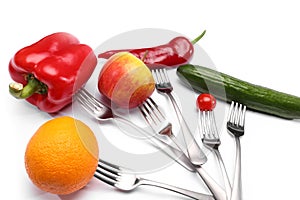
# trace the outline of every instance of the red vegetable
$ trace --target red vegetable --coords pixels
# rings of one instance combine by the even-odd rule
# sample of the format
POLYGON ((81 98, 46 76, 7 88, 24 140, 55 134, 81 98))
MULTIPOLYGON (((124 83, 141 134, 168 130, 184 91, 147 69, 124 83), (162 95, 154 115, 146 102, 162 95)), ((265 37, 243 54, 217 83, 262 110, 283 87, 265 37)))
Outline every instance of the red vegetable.
POLYGON ((41 110, 50 113, 57 112, 67 105, 72 102, 72 97, 75 92, 84 85, 91 75, 95 68, 97 63, 97 59, 91 48, 84 44, 80 44, 77 38, 70 34, 61 32, 48 35, 37 42, 18 51, 11 60, 9 64, 9 72, 12 79, 18 83, 11 83, 9 87, 10 93, 15 97, 19 99, 25 99, 30 103, 36 106, 41 110))
POLYGON ((192 41, 190 41, 186 38, 181 36, 173 39, 168 43, 163 45, 153 47, 136 49, 128 49, 112 50, 104 52, 98 55, 98 58, 103 58, 107 59, 116 53, 121 52, 129 52, 134 55, 140 59, 150 68, 158 68, 168 66, 170 67, 185 64, 190 60, 194 52, 194 48, 193 45, 201 39, 204 35, 206 31, 205 30, 202 34, 192 41))
POLYGON ((210 94, 206 93, 204 93, 200 94, 197 98, 197 107, 202 111, 211 111, 215 108, 216 104, 216 100, 214 96, 210 94))

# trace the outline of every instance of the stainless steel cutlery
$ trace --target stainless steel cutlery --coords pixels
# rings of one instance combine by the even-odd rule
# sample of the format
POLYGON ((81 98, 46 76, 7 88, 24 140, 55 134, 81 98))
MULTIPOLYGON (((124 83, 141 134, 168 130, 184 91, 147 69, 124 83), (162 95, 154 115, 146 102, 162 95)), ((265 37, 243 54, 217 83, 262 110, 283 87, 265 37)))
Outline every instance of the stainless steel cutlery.
POLYGON ((219 163, 219 164, 223 177, 227 199, 230 199, 231 195, 231 186, 226 168, 223 159, 219 150, 219 146, 221 145, 221 142, 219 134, 217 128, 214 113, 211 109, 206 111, 199 111, 199 119, 200 129, 202 137, 202 141, 205 146, 212 150, 216 156, 219 163))
MULTIPOLYGON (((241 200, 241 161, 240 142, 239 137, 244 134, 244 124, 246 107, 237 103, 232 103, 228 115, 227 130, 233 135, 236 142, 236 154, 234 180, 232 184, 230 183, 223 160, 218 148, 221 143, 219 135, 215 123, 215 119, 211 111, 203 112, 200 113, 200 122, 202 134, 202 142, 205 146, 210 148, 217 156, 225 182, 225 188, 223 188, 204 170, 203 166, 206 162, 207 158, 191 133, 186 123, 174 98, 170 93, 172 92, 172 86, 166 74, 166 71, 152 72, 157 76, 161 76, 160 84, 168 85, 165 87, 171 87, 164 92, 169 96, 178 118, 184 127, 183 136, 188 134, 193 143, 191 146, 183 146, 177 139, 172 130, 172 125, 165 116, 159 105, 155 102, 153 98, 148 98, 143 104, 138 107, 145 120, 157 137, 153 137, 149 138, 159 149, 163 149, 175 160, 184 167, 191 172, 196 172, 207 186, 212 195, 203 194, 180 188, 166 184, 148 180, 139 177, 132 173, 128 174, 123 171, 121 167, 99 160, 98 167, 95 173, 95 177, 109 184, 122 190, 132 190, 140 185, 151 185, 167 189, 195 199, 237 200, 241 200), (165 140, 166 137, 170 140, 165 140)), ((115 114, 111 108, 103 104, 86 90, 83 87, 75 96, 76 99, 84 109, 99 121, 116 120, 120 121, 132 127, 145 134, 152 134, 138 126, 133 122, 121 116, 115 114)), ((161 90, 162 85, 157 84, 156 88, 161 90)))
MULTIPOLYGON (((184 154, 185 152, 180 146, 172 132, 172 127, 171 123, 167 121, 165 117, 159 109, 157 105, 154 101, 154 100, 150 98, 141 106, 140 105, 140 109, 144 116, 147 122, 153 129, 153 131, 159 134, 165 134, 166 136, 171 138, 172 140, 184 154)), ((201 165, 194 165, 194 168, 201 178, 204 181, 208 188, 212 193, 215 198, 219 200, 226 200, 226 195, 223 189, 217 184, 215 180, 211 178, 209 174, 203 169, 201 165)))
POLYGON ((228 115, 227 128, 228 132, 234 136, 236 145, 236 154, 235 169, 234 178, 232 186, 232 193, 231 200, 240 200, 242 199, 242 195, 241 174, 241 150, 240 137, 244 135, 245 118, 246 110, 246 106, 243 105, 237 102, 232 102, 231 105, 228 115))
MULTIPOLYGON (((83 88, 79 90, 75 96, 76 99, 85 110, 89 113, 95 118, 100 121, 104 121, 111 120, 118 121, 122 123, 126 124, 137 130, 141 133, 148 135, 148 136, 153 134, 148 132, 129 120, 119 115, 113 113, 112 109, 102 103, 92 95, 86 90, 83 88)), ((155 134, 154 137, 149 137, 150 142, 156 146, 159 150, 163 150, 163 151, 177 162, 188 170, 190 171, 194 171, 194 169, 192 165, 189 161, 187 157, 183 156, 182 157, 182 152, 167 143, 159 137, 158 138, 155 134)))
POLYGON ((143 178, 137 175, 129 169, 112 164, 102 160, 98 160, 98 166, 94 175, 95 177, 104 182, 121 190, 126 191, 130 191, 135 189, 139 186, 146 185, 157 187, 169 190, 183 195, 194 199, 205 200, 212 200, 214 199, 212 195, 208 195, 181 188, 168 184, 164 183, 143 178))
POLYGON ((199 146, 199 145, 196 141, 193 134, 189 128, 189 127, 183 116, 181 111, 172 93, 173 93, 173 87, 169 79, 167 71, 165 68, 161 68, 163 69, 156 69, 152 70, 153 77, 155 78, 157 91, 163 94, 166 94, 169 98, 170 99, 176 113, 177 118, 180 125, 181 131, 184 137, 184 142, 185 140, 187 152, 190 159, 193 164, 199 166, 203 164, 207 161, 207 157, 199 146))

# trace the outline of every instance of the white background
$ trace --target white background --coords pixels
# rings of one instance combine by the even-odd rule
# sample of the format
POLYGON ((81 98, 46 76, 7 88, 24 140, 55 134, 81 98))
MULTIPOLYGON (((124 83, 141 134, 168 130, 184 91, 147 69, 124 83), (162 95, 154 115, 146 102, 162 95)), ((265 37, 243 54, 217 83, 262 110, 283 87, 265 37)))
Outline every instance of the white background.
MULTIPOLYGON (((24 154, 27 142, 38 126, 50 118, 47 114, 38 112, 25 102, 17 101, 8 94, 8 85, 11 81, 8 71, 8 62, 17 50, 34 42, 46 35, 60 31, 64 31, 74 34, 83 42, 94 48, 106 40, 120 33, 141 28, 160 28, 175 31, 193 38, 206 28, 207 35, 201 40, 200 45, 210 56, 218 70, 247 81, 299 96, 299 72, 300 62, 299 58, 300 34, 299 22, 300 16, 298 1, 287 0, 283 1, 258 0, 246 1, 201 1, 158 0, 144 1, 133 0, 123 1, 119 0, 101 1, 63 1, 59 0, 45 1, 35 1, 31 0, 23 1, 12 0, 0 2, 1 35, 0 40, 0 62, 1 69, 0 88, 1 123, 2 127, 0 143, 1 163, 0 173, 1 181, 1 196, 11 199, 60 199, 64 200, 77 199, 135 199, 139 198, 148 199, 183 199, 179 195, 152 188, 146 186, 131 193, 123 193, 116 190, 95 179, 83 190, 72 195, 60 196, 45 193, 36 188, 27 177, 24 166, 24 154)), ((298 161, 299 144, 299 121, 285 120, 252 112, 248 112, 246 120, 246 133, 242 140, 242 165, 243 193, 244 199, 288 199, 297 198, 300 165, 298 161)), ((186 172, 179 167, 172 167, 153 175, 154 179, 192 189, 202 191, 201 184, 197 185, 194 175, 186 172)), ((229 173, 232 174, 232 163, 228 163, 229 173)), ((225 143, 220 150, 227 152, 225 143)), ((226 153, 225 159, 230 156, 226 153)))

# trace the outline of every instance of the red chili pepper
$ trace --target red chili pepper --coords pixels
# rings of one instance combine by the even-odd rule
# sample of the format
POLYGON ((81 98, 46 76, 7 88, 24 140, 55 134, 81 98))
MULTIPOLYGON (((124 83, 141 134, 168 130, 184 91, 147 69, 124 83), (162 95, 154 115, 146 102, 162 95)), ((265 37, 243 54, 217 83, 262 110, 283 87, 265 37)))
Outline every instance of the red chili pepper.
POLYGON ((200 40, 204 35, 206 31, 205 30, 202 34, 192 41, 190 41, 185 37, 180 36, 173 39, 168 43, 166 44, 153 47, 136 49, 128 49, 112 50, 104 52, 98 55, 98 58, 103 58, 107 59, 116 53, 121 52, 129 52, 131 53, 140 59, 150 68, 158 68, 167 66, 172 67, 187 63, 191 58, 194 52, 194 44, 200 40))
POLYGON ((80 44, 77 38, 72 35, 67 33, 60 32, 46 36, 37 42, 18 51, 11 60, 9 64, 9 71, 11 78, 17 83, 11 83, 9 86, 10 93, 15 97, 19 99, 25 99, 30 103, 36 106, 41 110, 50 113, 57 112, 72 102, 72 95, 79 90, 87 81, 96 67, 97 59, 91 48, 84 44, 80 44))

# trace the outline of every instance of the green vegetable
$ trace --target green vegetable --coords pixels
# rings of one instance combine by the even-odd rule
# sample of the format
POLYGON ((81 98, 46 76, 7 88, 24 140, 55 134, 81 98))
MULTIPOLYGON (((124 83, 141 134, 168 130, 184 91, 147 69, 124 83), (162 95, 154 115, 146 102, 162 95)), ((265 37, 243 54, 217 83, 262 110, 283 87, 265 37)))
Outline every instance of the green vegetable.
POLYGON ((233 77, 223 73, 218 72, 212 69, 196 65, 186 64, 187 65, 182 65, 177 68, 177 74, 182 81, 189 85, 195 90, 204 93, 209 93, 213 95, 217 98, 227 102, 236 101, 245 105, 250 109, 264 113, 288 119, 300 119, 300 97, 295 96, 257 85, 255 85, 233 77))

